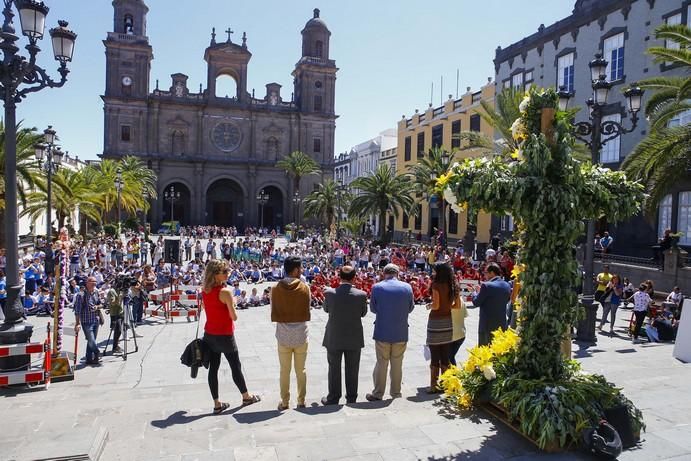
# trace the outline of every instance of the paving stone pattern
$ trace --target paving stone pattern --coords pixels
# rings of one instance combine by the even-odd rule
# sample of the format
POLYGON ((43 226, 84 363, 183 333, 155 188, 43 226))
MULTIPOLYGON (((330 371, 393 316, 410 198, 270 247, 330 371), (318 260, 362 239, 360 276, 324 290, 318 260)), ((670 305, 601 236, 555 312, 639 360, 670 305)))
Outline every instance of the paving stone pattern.
MULTIPOLYGON (((365 401, 365 394, 371 391, 374 356, 372 313, 364 318, 366 345, 362 354, 358 400, 357 404, 323 407, 317 402, 327 393, 327 365, 325 348, 320 347, 327 315, 322 310, 313 310, 309 333, 307 409, 278 412, 278 356, 268 306, 239 311, 236 333, 244 373, 251 392, 260 394, 262 402, 242 408, 240 395, 232 382, 228 365, 222 362, 219 378, 222 399, 231 403, 230 411, 214 417, 204 369, 195 380, 178 359, 186 344, 194 338, 196 324, 180 320, 167 324, 157 318, 138 328, 140 350, 126 361, 108 355, 100 367, 79 367, 75 382, 54 383, 48 390, 0 390, 0 413, 3 423, 0 432, 0 459, 22 461, 39 458, 75 455, 100 427, 109 432, 101 460, 143 461, 384 460, 578 460, 591 458, 578 452, 554 455, 540 453, 535 447, 482 411, 450 416, 439 407, 439 398, 423 393, 428 382, 428 367, 422 355, 427 312, 420 305, 410 317, 410 339, 404 362, 403 398, 373 403, 365 401)), ((631 344, 624 334, 630 312, 620 312, 616 338, 600 335, 597 346, 581 348, 574 344, 574 354, 588 371, 602 373, 623 388, 628 396, 643 409, 649 429, 640 448, 624 452, 620 460, 691 460, 691 367, 672 359, 672 344, 631 344)), ((478 312, 471 309, 467 324, 469 336, 458 357, 462 360, 476 340, 478 312)), ((43 340, 45 319, 31 318, 35 328, 34 340, 43 340)), ((98 338, 104 342, 108 332, 102 329, 98 338)), ((80 351, 86 347, 80 338, 80 351)))

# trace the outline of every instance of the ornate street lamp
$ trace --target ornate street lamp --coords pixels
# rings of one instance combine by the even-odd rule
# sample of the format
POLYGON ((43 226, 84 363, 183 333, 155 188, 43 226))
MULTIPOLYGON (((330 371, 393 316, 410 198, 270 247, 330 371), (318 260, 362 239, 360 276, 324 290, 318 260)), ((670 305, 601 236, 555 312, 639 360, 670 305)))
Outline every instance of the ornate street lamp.
POLYGON ((349 192, 349 186, 340 179, 336 188, 337 204, 336 216, 337 220, 337 225, 336 234, 337 240, 340 240, 341 231, 340 224, 342 216, 342 204, 343 196, 349 192))
POLYGON ((47 175, 47 198, 46 221, 46 258, 50 257, 49 252, 51 247, 52 235, 52 175, 56 173, 62 162, 64 154, 55 144, 56 133, 50 125, 44 132, 43 143, 35 144, 35 155, 38 162, 39 169, 43 169, 47 175))
MULTIPOLYGON (((40 49, 36 43, 44 37, 46 15, 50 9, 42 2, 31 0, 3 0, 4 6, 2 13, 4 20, 0 34, 0 47, 3 57, 0 61, 0 94, 4 103, 5 147, 5 216, 7 296, 3 323, 0 327, 0 342, 5 344, 27 342, 32 332, 32 327, 23 323, 24 310, 19 299, 19 293, 21 288, 18 266, 18 237, 16 131, 16 105, 29 94, 48 88, 55 88, 63 86, 67 80, 68 73, 67 62, 71 62, 76 38, 75 33, 67 29, 68 23, 60 20, 59 27, 49 30, 54 47, 54 56, 59 63, 58 72, 61 80, 55 82, 42 67, 37 65, 37 55, 40 49), (29 57, 19 55, 19 48, 16 43, 19 39, 14 27, 13 20, 14 16, 13 5, 16 5, 20 17, 22 34, 27 37, 28 43, 25 47, 29 57), (55 49, 56 44, 61 46, 55 49)), ((19 356, 20 368, 28 360, 28 356, 19 356)), ((11 358, 3 360, 3 366, 12 367, 11 358)))
MULTIPOLYGON (((181 195, 179 191, 175 191, 174 185, 171 185, 169 189, 164 192, 164 199, 170 202, 170 222, 174 221, 174 203, 180 199, 181 195)), ((172 223, 171 225, 171 231, 172 229, 172 223)))
POLYGON ((302 200, 300 196, 298 191, 295 191, 292 200, 294 207, 294 211, 296 215, 296 224, 299 228, 300 222, 300 203, 302 200))
POLYGON ((256 199, 258 203, 260 206, 260 229, 264 227, 263 225, 264 211, 264 207, 268 201, 270 197, 268 193, 265 193, 264 189, 261 189, 259 193, 256 195, 256 199))
MULTIPOLYGON (((589 121, 574 122, 574 136, 590 148, 592 164, 598 164, 601 148, 609 141, 623 134, 630 133, 636 129, 638 121, 638 116, 642 103, 643 90, 634 83, 624 92, 627 102, 627 108, 630 115, 631 128, 625 128, 621 123, 609 120, 603 122, 603 109, 606 105, 611 83, 607 82, 606 71, 608 63, 601 55, 597 54, 594 60, 589 63, 591 72, 593 96, 585 102, 589 108, 589 121)), ((578 339, 589 342, 596 342, 595 328, 596 312, 597 307, 594 303, 594 249, 595 221, 588 221, 585 251, 583 292, 582 303, 586 310, 586 318, 579 324, 578 333, 578 339)), ((573 94, 562 87, 559 92, 559 106, 560 110, 566 110, 573 94)))

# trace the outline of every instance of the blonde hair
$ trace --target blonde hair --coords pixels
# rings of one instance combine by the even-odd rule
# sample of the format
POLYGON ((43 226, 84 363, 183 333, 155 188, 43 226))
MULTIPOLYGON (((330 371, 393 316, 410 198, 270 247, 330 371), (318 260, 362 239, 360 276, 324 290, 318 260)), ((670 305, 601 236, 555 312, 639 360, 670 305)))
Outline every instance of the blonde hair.
POLYGON ((219 260, 213 259, 207 263, 204 273, 203 278, 203 291, 207 293, 211 292, 218 285, 216 282, 215 276, 223 271, 227 268, 227 264, 225 260, 219 260))

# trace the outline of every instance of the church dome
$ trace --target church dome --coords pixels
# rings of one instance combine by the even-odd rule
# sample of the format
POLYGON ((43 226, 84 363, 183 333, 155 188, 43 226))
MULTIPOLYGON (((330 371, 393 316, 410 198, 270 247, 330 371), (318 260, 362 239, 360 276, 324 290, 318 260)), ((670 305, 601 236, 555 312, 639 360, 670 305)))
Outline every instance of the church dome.
POLYGON ((328 28, 326 24, 320 17, 320 11, 317 7, 314 10, 314 16, 305 24, 305 29, 313 29, 320 28, 328 31, 328 28))

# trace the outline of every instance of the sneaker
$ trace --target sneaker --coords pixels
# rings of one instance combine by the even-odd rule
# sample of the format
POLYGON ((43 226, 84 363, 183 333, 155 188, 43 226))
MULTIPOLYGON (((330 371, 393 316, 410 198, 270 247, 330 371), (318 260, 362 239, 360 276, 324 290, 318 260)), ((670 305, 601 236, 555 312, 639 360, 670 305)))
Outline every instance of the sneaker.
POLYGON ((366 397, 367 400, 371 402, 377 401, 381 401, 382 399, 373 395, 374 394, 367 394, 366 397))
POLYGON ((123 350, 119 347, 117 347, 112 350, 112 354, 122 354, 123 352, 123 350))

